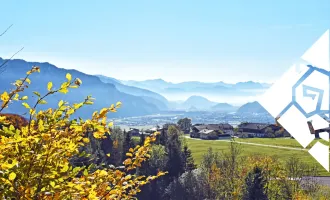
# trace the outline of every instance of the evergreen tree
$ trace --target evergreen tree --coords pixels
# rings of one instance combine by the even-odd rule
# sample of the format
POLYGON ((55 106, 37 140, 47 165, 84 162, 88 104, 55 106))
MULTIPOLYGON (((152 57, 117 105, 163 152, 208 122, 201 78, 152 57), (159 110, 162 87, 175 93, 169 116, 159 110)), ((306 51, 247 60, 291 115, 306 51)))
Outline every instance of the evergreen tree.
POLYGON ((185 171, 190 171, 196 169, 196 164, 195 166, 194 160, 192 156, 191 151, 188 147, 189 146, 185 145, 183 151, 183 156, 185 171))
POLYGON ((182 149, 180 140, 179 139, 180 130, 173 126, 169 126, 168 133, 167 137, 168 137, 166 144, 166 151, 168 155, 168 160, 166 168, 166 171, 168 171, 168 177, 171 182, 175 177, 179 177, 184 171, 184 166, 182 149))
POLYGON ((165 129, 164 127, 161 131, 161 134, 159 136, 159 144, 163 145, 164 147, 166 145, 167 139, 167 134, 165 130, 165 129))
POLYGON ((243 199, 248 200, 252 199, 255 200, 266 200, 268 199, 266 194, 265 193, 264 189, 266 182, 264 178, 262 173, 262 169, 258 167, 255 167, 254 170, 249 173, 246 179, 246 190, 244 194, 243 199))
POLYGON ((141 131, 140 137, 140 141, 139 145, 142 146, 144 144, 145 138, 145 134, 142 132, 141 131))
MULTIPOLYGON (((129 152, 129 149, 134 147, 133 141, 132 140, 131 135, 128 131, 127 133, 125 129, 123 133, 124 135, 123 150, 123 152, 129 152)), ((127 158, 125 154, 123 154, 122 162, 123 161, 127 159, 125 158, 127 158)))

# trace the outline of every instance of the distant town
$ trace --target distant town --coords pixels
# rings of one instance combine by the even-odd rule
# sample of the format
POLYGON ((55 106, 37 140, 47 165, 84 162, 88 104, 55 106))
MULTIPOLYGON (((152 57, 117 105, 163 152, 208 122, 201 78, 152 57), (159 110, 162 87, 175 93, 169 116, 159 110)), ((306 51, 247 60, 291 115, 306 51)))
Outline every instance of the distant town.
POLYGON ((168 123, 176 123, 180 119, 185 117, 190 118, 193 124, 208 124, 227 123, 234 127, 236 127, 243 122, 262 123, 271 124, 269 123, 274 123, 274 118, 267 113, 246 113, 242 114, 234 113, 209 112, 204 112, 182 112, 162 114, 154 115, 150 115, 138 117, 134 117, 118 118, 114 120, 116 126, 120 126, 124 129, 139 127, 146 127, 161 126, 168 123))

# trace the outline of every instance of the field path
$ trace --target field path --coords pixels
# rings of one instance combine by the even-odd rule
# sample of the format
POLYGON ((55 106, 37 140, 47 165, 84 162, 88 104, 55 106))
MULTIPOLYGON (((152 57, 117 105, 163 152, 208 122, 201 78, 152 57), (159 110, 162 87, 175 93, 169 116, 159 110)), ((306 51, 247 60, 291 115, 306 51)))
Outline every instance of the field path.
MULTIPOLYGON (((301 151, 307 151, 310 149, 298 148, 290 147, 274 145, 270 145, 254 143, 246 142, 242 142, 234 141, 235 143, 242 144, 252 145, 257 146, 268 147, 282 149, 294 150, 301 151)), ((204 141, 210 141, 227 142, 231 142, 231 140, 223 140, 219 139, 221 140, 203 140, 204 141)), ((190 136, 185 136, 185 138, 196 140, 201 140, 203 139, 197 138, 190 138, 190 136)))

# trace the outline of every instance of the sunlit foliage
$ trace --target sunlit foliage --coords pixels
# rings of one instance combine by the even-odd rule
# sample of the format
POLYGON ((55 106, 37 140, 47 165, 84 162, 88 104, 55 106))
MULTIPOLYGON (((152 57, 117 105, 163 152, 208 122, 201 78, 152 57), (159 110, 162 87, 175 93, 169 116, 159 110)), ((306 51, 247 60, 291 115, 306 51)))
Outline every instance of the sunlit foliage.
POLYGON ((97 139, 103 139, 110 133, 111 121, 108 125, 107 114, 114 112, 121 106, 120 102, 94 112, 90 119, 74 119, 72 115, 84 106, 92 105, 94 100, 90 95, 84 101, 71 105, 67 102, 60 100, 56 108, 51 108, 44 110, 38 110, 38 105, 47 103, 47 98, 56 93, 68 93, 70 89, 78 88, 83 82, 79 79, 72 79, 70 74, 65 75, 67 80, 56 89, 51 81, 45 86, 48 90, 46 94, 41 94, 36 91, 32 92, 38 97, 35 104, 31 105, 27 103, 28 96, 19 96, 31 83, 29 76, 40 71, 39 67, 34 67, 26 73, 26 77, 14 83, 15 88, 9 92, 5 91, 0 94, 0 114, 14 101, 20 101, 29 113, 28 123, 17 126, 5 115, 0 115, 0 124, 7 124, 0 131, 0 199, 8 198, 24 199, 130 199, 140 192, 139 188, 154 179, 166 173, 159 172, 153 176, 138 176, 130 172, 150 157, 149 152, 151 148, 151 143, 155 141, 157 133, 145 138, 143 145, 130 148, 126 154, 127 158, 123 163, 124 169, 120 170, 115 168, 103 167, 92 165, 80 167, 75 166, 69 161, 73 156, 88 157, 89 155, 84 152, 78 150, 90 141, 86 133, 91 133, 97 139))

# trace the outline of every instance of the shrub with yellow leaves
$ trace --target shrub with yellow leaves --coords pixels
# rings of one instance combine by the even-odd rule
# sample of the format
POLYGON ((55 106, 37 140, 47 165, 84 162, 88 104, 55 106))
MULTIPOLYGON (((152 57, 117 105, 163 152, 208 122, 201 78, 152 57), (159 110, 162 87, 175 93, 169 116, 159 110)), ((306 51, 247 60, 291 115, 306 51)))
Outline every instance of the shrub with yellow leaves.
MULTIPOLYGON (((29 77, 32 73, 40 72, 39 67, 33 67, 24 78, 15 82, 15 88, 9 92, 2 92, 0 97, 1 101, 0 113, 9 106, 12 101, 22 101, 22 105, 29 111, 28 124, 18 127, 11 125, 2 127, 0 131, 0 199, 126 199, 131 199, 140 191, 140 187, 166 173, 159 172, 153 176, 138 176, 130 172, 150 157, 151 143, 155 141, 157 133, 147 137, 143 145, 132 148, 127 153, 127 158, 124 162, 125 170, 110 168, 96 169, 93 165, 80 167, 76 167, 70 163, 70 159, 75 156, 81 156, 80 148, 90 142, 87 134, 91 133, 97 139, 104 139, 110 132, 111 123, 107 125, 107 113, 114 112, 121 106, 120 102, 107 108, 94 112, 91 118, 87 120, 79 119, 71 119, 73 114, 83 106, 93 104, 94 99, 88 96, 83 102, 71 105, 67 102, 60 100, 57 108, 50 108, 46 110, 38 110, 38 105, 47 103, 46 99, 56 93, 68 93, 70 89, 78 88, 82 84, 81 80, 77 78, 73 80, 70 74, 65 75, 67 80, 58 89, 54 89, 52 81, 47 84, 48 93, 42 95, 37 92, 33 93, 39 97, 34 105, 30 105, 26 102, 27 96, 20 97, 20 93, 32 83, 29 77)), ((5 115, 0 115, 0 123, 10 124, 5 115)))

